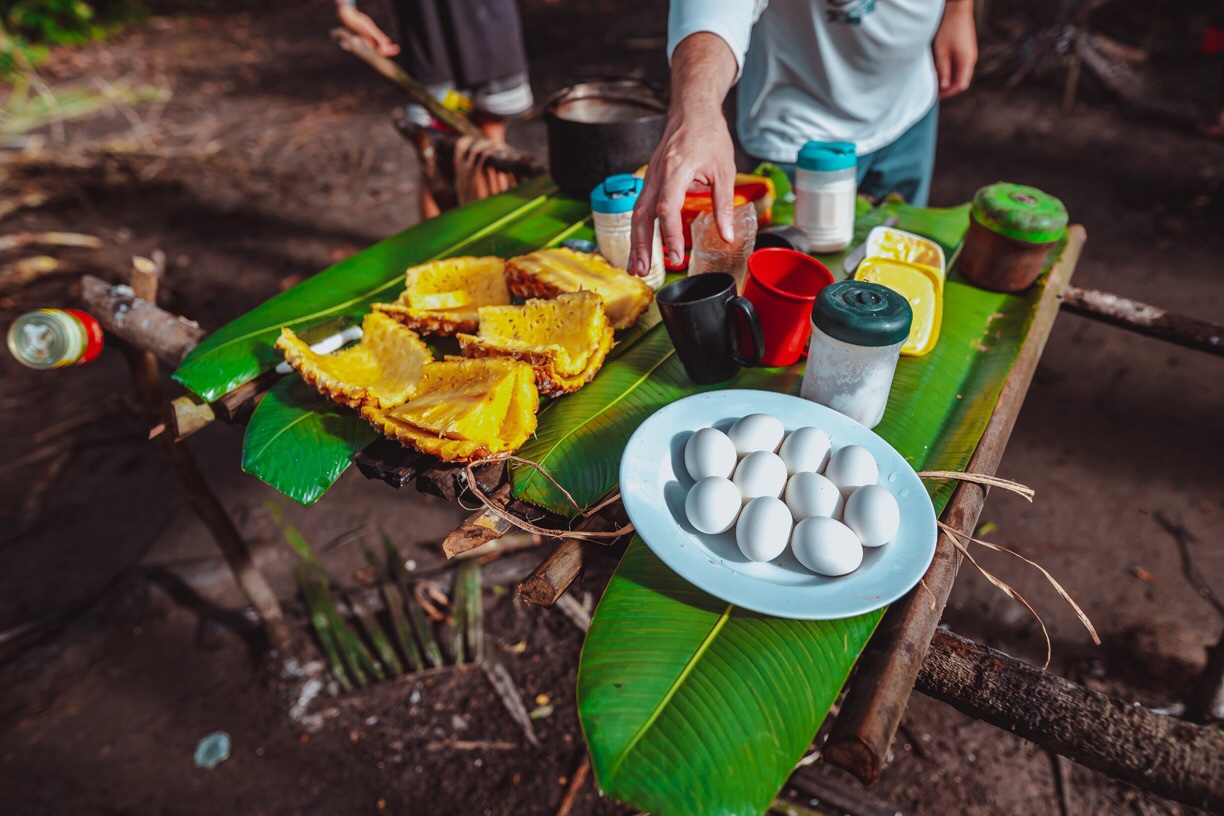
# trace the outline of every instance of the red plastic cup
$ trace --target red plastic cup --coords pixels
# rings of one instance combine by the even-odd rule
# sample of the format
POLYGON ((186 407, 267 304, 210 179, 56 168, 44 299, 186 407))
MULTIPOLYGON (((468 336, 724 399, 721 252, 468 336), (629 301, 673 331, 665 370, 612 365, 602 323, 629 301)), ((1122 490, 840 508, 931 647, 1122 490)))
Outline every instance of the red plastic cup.
POLYGON ((834 282, 834 276, 823 264, 808 255, 786 248, 765 248, 754 252, 748 257, 746 279, 743 294, 757 310, 764 333, 764 353, 761 366, 788 366, 794 364, 807 351, 811 330, 811 315, 816 297, 820 290, 834 282))

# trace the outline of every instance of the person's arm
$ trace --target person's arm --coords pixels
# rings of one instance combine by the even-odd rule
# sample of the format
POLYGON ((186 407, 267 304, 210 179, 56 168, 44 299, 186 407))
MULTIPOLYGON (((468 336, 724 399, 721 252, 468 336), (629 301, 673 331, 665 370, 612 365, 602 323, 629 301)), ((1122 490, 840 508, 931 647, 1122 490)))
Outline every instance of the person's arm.
POLYGON ((401 48, 391 40, 368 15, 358 9, 355 0, 336 0, 336 7, 338 19, 345 27, 358 36, 381 56, 390 57, 397 55, 401 48))
POLYGON ((975 25, 973 0, 946 0, 941 21, 933 40, 932 47, 939 84, 939 96, 942 100, 967 90, 971 82, 978 54, 975 25))
POLYGON ((633 244, 628 271, 643 276, 649 272, 655 221, 660 222, 664 242, 673 265, 681 262, 684 244, 681 211, 686 191, 694 180, 711 185, 715 220, 724 239, 730 241, 735 170, 733 146, 727 123, 722 111, 722 103, 736 78, 737 62, 730 48, 722 38, 710 32, 698 32, 684 39, 674 51, 672 62, 671 101, 665 132, 650 161, 643 188, 633 212, 632 238, 633 244))

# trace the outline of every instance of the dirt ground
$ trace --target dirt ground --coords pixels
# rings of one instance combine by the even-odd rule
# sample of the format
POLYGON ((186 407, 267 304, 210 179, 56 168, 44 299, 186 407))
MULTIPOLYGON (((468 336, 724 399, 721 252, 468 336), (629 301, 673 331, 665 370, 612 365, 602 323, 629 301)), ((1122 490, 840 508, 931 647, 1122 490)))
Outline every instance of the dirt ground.
MULTIPOLYGON (((128 387, 122 355, 112 351, 85 368, 37 375, 0 356, 0 676, 6 684, 0 709, 0 811, 7 813, 322 813, 554 814, 584 750, 573 705, 580 632, 558 612, 525 608, 500 588, 485 592, 489 651, 509 669, 528 702, 546 694, 554 713, 535 722, 543 748, 530 750, 479 670, 449 669, 381 685, 329 702, 323 728, 312 734, 290 721, 257 670, 255 636, 215 549, 122 401, 128 387), (212 772, 193 767, 196 740, 217 729, 232 734, 233 756, 212 772), (35 652, 21 626, 50 627, 35 652), (58 643, 57 660, 22 671, 58 643)), ((43 152, 147 135, 141 154, 21 176, 55 195, 51 203, 4 219, 3 233, 68 229, 98 235, 105 245, 95 252, 62 253, 82 270, 121 280, 131 255, 163 249, 171 259, 162 304, 213 329, 303 277, 417 221, 415 158, 389 124, 397 96, 330 43, 331 3, 311 0, 154 20, 105 44, 56 54, 43 75, 57 87, 93 76, 165 86, 169 101, 107 112, 44 132, 43 152)), ((1153 708, 1179 705, 1224 622, 1188 584, 1172 529, 1182 530, 1196 569, 1224 593, 1224 474, 1224 383, 1219 360, 1067 315, 1058 320, 1000 472, 1038 489, 1035 504, 993 495, 984 513, 994 538, 1041 562, 1069 588, 1103 635, 1098 649, 1039 576, 1016 563, 984 555, 981 561, 1035 602, 1055 639, 1054 671, 1153 708)), ((1073 111, 1060 110, 1058 88, 1033 83, 1007 90, 996 79, 943 106, 933 204, 961 203, 983 184, 1003 178, 1033 184, 1060 195, 1090 237, 1075 280, 1202 318, 1224 320, 1224 142, 1206 140, 1178 125, 1127 114, 1090 86, 1073 111)), ((1039 748, 915 694, 893 760, 870 795, 907 814, 1059 813, 1052 757, 1039 748)), ((539 96, 578 78, 617 72, 664 80, 665 2, 525 3, 534 85, 539 96)), ((316 546, 386 531, 421 571, 439 564, 438 544, 463 511, 410 489, 395 491, 350 472, 313 509, 287 508, 316 546)), ((241 430, 216 426, 189 443, 283 599, 293 597, 292 557, 266 507, 276 494, 239 470, 241 430)), ((953 630, 1038 663, 1043 649, 1037 624, 978 575, 963 572, 944 620, 953 630)), ((1189 812, 1078 767, 1071 768, 1071 814, 1175 814, 1189 812)), ((0 300, 0 324, 31 308, 73 302, 73 276, 48 279, 0 300)), ((1189 92, 1210 96, 1209 67, 1184 57, 1161 66, 1189 92)), ((342 543, 325 554, 327 567, 345 583, 362 563, 359 544, 342 543)), ((545 150, 541 123, 513 124, 510 141, 537 154, 545 150)), ((623 813, 585 786, 575 813, 623 813)), ((596 599, 613 567, 605 558, 580 588, 596 599)))

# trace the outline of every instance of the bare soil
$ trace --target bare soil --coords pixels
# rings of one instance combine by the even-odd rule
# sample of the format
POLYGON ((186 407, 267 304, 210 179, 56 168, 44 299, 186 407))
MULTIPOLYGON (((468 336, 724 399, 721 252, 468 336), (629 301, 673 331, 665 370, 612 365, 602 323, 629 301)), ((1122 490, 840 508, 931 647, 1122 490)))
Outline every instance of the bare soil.
MULTIPOLYGON (((534 722, 543 748, 529 748, 479 669, 441 669, 328 701, 323 728, 312 734, 291 721, 258 667, 259 642, 213 546, 122 401, 128 391, 123 355, 111 350, 92 366, 40 375, 0 356, 0 675, 11 681, 0 697, 0 810, 6 813, 554 813, 584 752, 573 701, 580 632, 559 613, 522 607, 504 588, 486 591, 488 651, 510 669, 530 709, 546 696, 554 713, 534 722), (195 741, 215 729, 231 733, 234 755, 212 772, 192 765, 195 741), (19 668, 54 646, 58 659, 22 673, 19 668), (40 625, 38 639, 13 634, 30 621, 40 625)), ((51 203, 6 218, 4 232, 71 230, 98 235, 103 250, 62 254, 83 270, 122 280, 131 256, 162 248, 171 260, 162 304, 213 329, 302 278, 417 221, 415 158, 389 123, 398 96, 330 43, 331 3, 310 0, 154 20, 105 44, 57 53, 43 73, 56 86, 97 76, 165 85, 170 101, 100 114, 45 133, 44 153, 140 136, 134 117, 150 135, 143 153, 44 171, 29 182, 54 193, 51 203)), ((994 538, 1041 562, 1070 589, 1105 638, 1098 649, 1039 576, 1017 563, 985 554, 981 561, 1035 602, 1055 638, 1054 670, 1148 707, 1177 706, 1224 623, 1187 582, 1171 527, 1183 529, 1197 570, 1224 593, 1224 470, 1224 380, 1218 360, 1064 314, 1056 325, 1000 472, 1038 489, 1033 506, 1003 494, 992 497, 984 514, 994 538)), ((1035 184, 1060 196, 1090 237, 1075 280, 1202 318, 1223 321, 1224 147, 1175 124, 1129 115, 1089 84, 1073 111, 1060 110, 1058 88, 1033 83, 1011 90, 986 80, 943 107, 934 204, 963 202, 982 184, 1003 179, 1035 184)), ((915 694, 890 765, 871 794, 907 814, 1059 813, 1052 757, 1032 745, 915 694)), ((525 3, 536 96, 580 78, 616 72, 664 80, 665 3, 525 3)), ((313 508, 287 511, 317 547, 351 536, 323 557, 335 577, 348 584, 380 527, 422 571, 440 564, 438 542, 463 516, 454 505, 366 481, 353 471, 313 508)), ((241 430, 216 426, 189 442, 282 598, 292 598, 291 556, 266 510, 275 493, 239 470, 241 430)), ((951 629, 1030 660, 1042 659, 1041 633, 1025 613, 967 569, 945 618, 951 629)), ((1072 814, 1178 814, 1185 810, 1074 766, 1070 794, 1072 814)), ((31 308, 74 303, 73 276, 48 279, 0 299, 0 324, 31 308)), ((1205 66, 1184 57, 1158 67, 1205 101, 1213 93, 1205 66)), ((542 155, 543 126, 531 120, 511 126, 511 142, 542 155)), ((575 813, 623 813, 587 783, 575 813)), ((613 566, 606 558, 580 588, 597 598, 613 566)))

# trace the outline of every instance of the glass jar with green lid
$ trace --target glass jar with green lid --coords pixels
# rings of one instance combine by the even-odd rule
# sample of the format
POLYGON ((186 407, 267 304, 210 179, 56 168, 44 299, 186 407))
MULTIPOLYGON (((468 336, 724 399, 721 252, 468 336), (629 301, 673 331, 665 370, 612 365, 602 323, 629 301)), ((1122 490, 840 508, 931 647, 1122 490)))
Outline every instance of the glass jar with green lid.
POLYGON ((975 194, 970 211, 970 225, 956 267, 971 284, 996 291, 1017 292, 1030 287, 1046 266, 1052 252, 1065 237, 1068 221, 1067 211, 1059 199, 1036 188, 1017 184, 1000 182, 982 188, 975 194))

